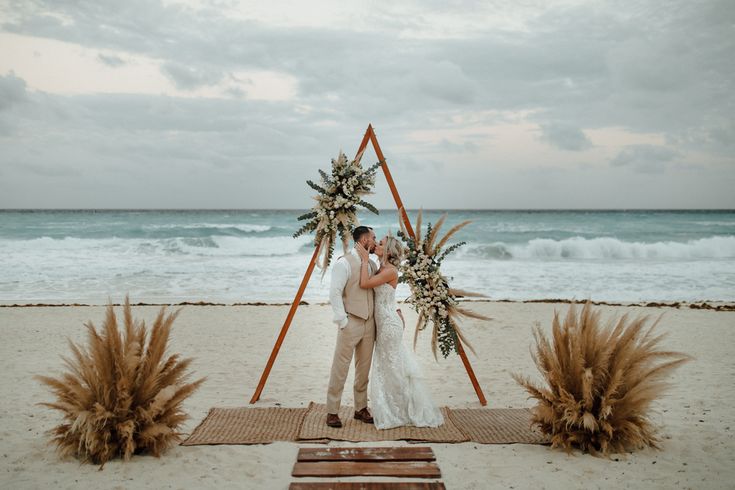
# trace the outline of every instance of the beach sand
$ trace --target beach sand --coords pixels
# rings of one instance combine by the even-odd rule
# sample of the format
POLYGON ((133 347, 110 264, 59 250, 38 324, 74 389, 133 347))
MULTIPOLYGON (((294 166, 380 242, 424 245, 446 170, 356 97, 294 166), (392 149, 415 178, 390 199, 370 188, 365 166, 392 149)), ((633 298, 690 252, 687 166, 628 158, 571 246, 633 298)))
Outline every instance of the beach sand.
MULTIPOLYGON (((659 330, 668 333, 664 348, 686 352, 697 358, 674 373, 671 390, 655 407, 654 421, 661 425, 662 451, 648 449, 607 459, 530 445, 433 444, 447 489, 517 488, 733 488, 735 476, 735 312, 624 306, 600 306, 606 314, 665 314, 659 330)), ((36 404, 51 399, 50 393, 31 377, 38 374, 57 375, 62 372, 61 356, 70 354, 66 341, 86 342, 83 322, 91 320, 98 326, 105 315, 103 306, 75 307, 0 307, 2 378, 0 385, 0 488, 288 488, 299 444, 282 442, 265 445, 174 447, 162 457, 137 456, 125 464, 118 460, 108 463, 101 472, 97 466, 60 459, 44 433, 60 421, 60 414, 36 404)), ((212 407, 247 406, 288 310, 287 306, 185 306, 174 326, 169 351, 196 358, 192 366, 193 376, 207 376, 207 382, 184 404, 191 417, 183 429, 190 433, 212 407)), ((533 404, 509 376, 514 371, 538 377, 529 354, 535 322, 548 329, 554 309, 566 311, 568 304, 479 302, 471 307, 494 318, 491 322, 467 321, 464 327, 478 354, 469 357, 491 407, 527 407, 533 404)), ((306 407, 310 401, 324 401, 336 332, 328 305, 300 306, 257 406, 306 407)), ((417 352, 436 403, 455 408, 480 407, 459 357, 435 361, 430 352, 428 335, 421 335, 417 352)), ((134 315, 152 321, 159 307, 134 306, 134 315)), ((404 304, 408 325, 404 341, 410 345, 416 315, 404 304)), ((342 403, 352 405, 352 370, 342 403)), ((405 445, 399 442, 382 445, 405 445)))

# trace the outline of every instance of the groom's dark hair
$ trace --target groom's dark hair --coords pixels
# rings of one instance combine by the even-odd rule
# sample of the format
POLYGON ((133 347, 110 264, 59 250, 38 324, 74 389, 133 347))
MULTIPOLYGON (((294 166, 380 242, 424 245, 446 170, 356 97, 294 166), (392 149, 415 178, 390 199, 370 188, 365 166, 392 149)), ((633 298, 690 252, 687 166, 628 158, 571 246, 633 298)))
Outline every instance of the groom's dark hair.
POLYGON ((371 227, 363 226, 358 226, 353 230, 352 234, 354 242, 357 243, 364 235, 369 233, 372 229, 371 227))

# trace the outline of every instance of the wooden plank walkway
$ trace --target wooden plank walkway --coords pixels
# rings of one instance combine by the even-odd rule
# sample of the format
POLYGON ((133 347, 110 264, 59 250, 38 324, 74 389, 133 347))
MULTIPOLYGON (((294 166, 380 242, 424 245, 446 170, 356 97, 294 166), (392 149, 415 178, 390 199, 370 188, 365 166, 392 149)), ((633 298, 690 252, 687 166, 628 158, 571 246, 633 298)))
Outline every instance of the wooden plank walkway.
POLYGON ((397 462, 389 461, 371 462, 353 461, 319 461, 321 462, 296 463, 292 473, 293 477, 340 477, 363 476, 379 476, 421 478, 441 478, 441 473, 437 464, 433 462, 417 461, 401 461, 397 462))
MULTIPOLYGON (((336 478, 362 476, 371 477, 387 477, 441 479, 441 472, 432 449, 424 446, 413 447, 348 447, 300 448, 292 473, 292 477, 305 477, 336 478)), ((351 490, 382 490, 395 488, 404 490, 445 489, 444 483, 437 481, 429 482, 293 482, 289 490, 324 490, 328 489, 351 490)))
POLYGON ((289 490, 389 490, 393 489, 400 490, 445 490, 445 485, 441 482, 333 482, 317 482, 311 483, 295 482, 290 484, 289 490))
POLYGON ((325 448, 300 448, 297 458, 297 462, 336 461, 435 461, 434 453, 430 447, 356 447, 352 448, 336 447, 327 447, 325 448))

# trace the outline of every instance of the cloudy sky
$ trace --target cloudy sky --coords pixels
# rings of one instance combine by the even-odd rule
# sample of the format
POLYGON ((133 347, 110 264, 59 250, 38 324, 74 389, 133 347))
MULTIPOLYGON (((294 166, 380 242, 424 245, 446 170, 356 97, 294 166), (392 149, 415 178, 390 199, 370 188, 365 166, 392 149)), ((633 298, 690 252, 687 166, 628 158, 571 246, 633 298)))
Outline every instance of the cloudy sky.
MULTIPOLYGON (((369 122, 373 124, 403 198, 409 207, 445 208, 735 208, 735 1, 679 0, 627 2, 583 1, 280 1, 0 0, 0 208, 309 208, 312 191, 304 184, 343 149, 352 156, 369 122)), ((373 200, 382 208, 392 204, 382 181, 373 200)))

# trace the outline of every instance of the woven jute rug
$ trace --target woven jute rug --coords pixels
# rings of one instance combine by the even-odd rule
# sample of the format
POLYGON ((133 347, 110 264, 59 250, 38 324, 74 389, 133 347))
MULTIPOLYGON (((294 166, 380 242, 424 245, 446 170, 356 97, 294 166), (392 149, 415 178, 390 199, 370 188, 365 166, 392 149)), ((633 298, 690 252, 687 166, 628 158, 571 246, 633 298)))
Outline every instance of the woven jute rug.
POLYGON ((425 442, 450 443, 471 441, 486 444, 509 444, 514 443, 537 444, 548 444, 550 439, 531 427, 530 419, 531 415, 529 409, 455 409, 441 408, 445 423, 437 428, 402 427, 380 431, 371 425, 353 419, 354 410, 351 406, 341 407, 340 417, 344 425, 340 430, 326 426, 326 405, 311 402, 308 408, 281 408, 277 407, 261 408, 212 408, 206 417, 182 444, 186 446, 228 444, 265 444, 277 441, 300 441, 312 443, 325 443, 331 440, 366 442, 400 440, 425 442))
POLYGON ((264 444, 276 441, 296 441, 300 428, 308 409, 304 408, 288 408, 270 407, 268 408, 212 408, 206 417, 186 440, 181 444, 187 446, 197 445, 236 444, 264 444))
POLYGON ((326 425, 326 418, 327 414, 325 405, 311 402, 297 439, 304 441, 322 439, 327 439, 356 442, 367 442, 400 440, 455 443, 468 441, 469 439, 454 423, 448 415, 449 410, 445 407, 441 408, 444 419, 444 424, 435 428, 422 428, 407 426, 392 429, 378 430, 371 424, 367 424, 354 419, 354 407, 344 406, 339 409, 339 416, 343 424, 342 428, 331 428, 326 425))
POLYGON ((550 439, 538 430, 531 427, 531 412, 527 409, 451 409, 450 416, 455 424, 471 441, 486 444, 509 444, 514 443, 537 444, 550 444, 550 439))

